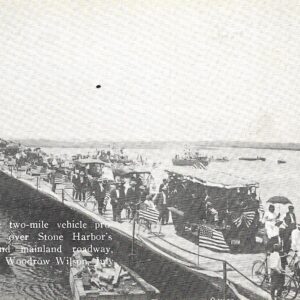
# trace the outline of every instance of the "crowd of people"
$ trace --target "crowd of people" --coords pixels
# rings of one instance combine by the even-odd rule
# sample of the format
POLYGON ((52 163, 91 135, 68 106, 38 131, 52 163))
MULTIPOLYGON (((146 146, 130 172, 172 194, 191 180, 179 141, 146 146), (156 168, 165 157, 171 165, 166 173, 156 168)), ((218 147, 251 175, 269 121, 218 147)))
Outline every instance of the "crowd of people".
MULTIPOLYGON (((265 225, 265 231, 268 239, 267 244, 267 251, 273 248, 274 244, 280 244, 283 252, 287 253, 291 249, 292 243, 294 247, 298 244, 294 241, 292 241, 292 236, 296 237, 295 233, 293 234, 294 231, 298 232, 297 226, 297 222, 296 217, 294 212, 294 208, 291 204, 288 208, 288 211, 282 219, 280 213, 278 214, 275 213, 275 206, 271 204, 268 211, 264 215, 263 222, 265 225)), ((293 250, 298 250, 297 248, 293 250)), ((300 251, 300 244, 299 249, 300 251)))
MULTIPOLYGON (((300 250, 300 226, 297 222, 296 216, 294 212, 294 206, 290 205, 287 212, 282 218, 280 213, 275 213, 275 206, 271 204, 268 211, 264 215, 263 221, 265 225, 265 232, 267 236, 267 244, 266 248, 269 259, 269 265, 271 276, 271 295, 273 300, 280 297, 282 292, 285 278, 285 270, 288 264, 287 258, 290 251, 293 251, 297 254, 300 250)), ((295 272, 298 272, 298 276, 300 273, 300 261, 297 255, 296 257, 295 266, 295 272)))

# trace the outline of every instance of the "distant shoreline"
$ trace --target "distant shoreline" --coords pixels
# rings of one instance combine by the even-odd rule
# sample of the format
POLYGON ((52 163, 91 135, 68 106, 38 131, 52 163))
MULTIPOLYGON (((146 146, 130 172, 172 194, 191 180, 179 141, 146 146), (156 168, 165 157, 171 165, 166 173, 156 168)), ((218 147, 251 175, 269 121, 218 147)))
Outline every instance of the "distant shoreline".
POLYGON ((251 142, 229 141, 198 141, 194 142, 186 141, 123 141, 116 142, 112 141, 60 141, 44 139, 14 139, 14 141, 29 147, 65 148, 96 148, 94 149, 108 148, 112 146, 116 148, 139 149, 151 149, 174 148, 184 148, 186 144, 191 148, 218 148, 222 147, 231 148, 243 148, 260 149, 277 150, 296 151, 300 151, 300 143, 273 143, 251 142))

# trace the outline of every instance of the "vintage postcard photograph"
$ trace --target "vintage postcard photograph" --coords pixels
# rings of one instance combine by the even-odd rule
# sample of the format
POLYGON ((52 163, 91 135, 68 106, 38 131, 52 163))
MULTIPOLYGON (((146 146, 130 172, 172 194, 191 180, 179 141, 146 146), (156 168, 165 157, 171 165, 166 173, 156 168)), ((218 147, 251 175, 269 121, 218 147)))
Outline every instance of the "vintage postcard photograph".
POLYGON ((0 0, 0 300, 243 300, 300 299, 300 5, 299 1, 267 0, 148 0, 0 0))

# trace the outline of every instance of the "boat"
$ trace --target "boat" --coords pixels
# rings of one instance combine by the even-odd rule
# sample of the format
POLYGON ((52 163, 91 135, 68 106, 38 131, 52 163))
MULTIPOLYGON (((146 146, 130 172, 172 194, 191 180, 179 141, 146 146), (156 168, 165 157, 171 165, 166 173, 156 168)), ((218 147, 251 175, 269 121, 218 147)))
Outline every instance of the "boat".
POLYGON ((176 158, 172 159, 172 161, 173 165, 178 166, 192 166, 198 161, 195 159, 187 159, 181 158, 183 159, 177 158, 176 158))
POLYGON ((279 164, 285 164, 287 162, 284 160, 279 159, 277 162, 279 164))
POLYGON ((266 161, 266 158, 262 157, 258 157, 258 156, 256 157, 243 157, 239 158, 239 160, 252 161, 266 161))
POLYGON ((10 243, 4 242, 0 242, 0 262, 4 261, 6 257, 15 251, 15 247, 10 243))
POLYGON ((172 162, 174 166, 194 166, 200 164, 205 167, 208 166, 209 162, 209 158, 205 156, 200 156, 188 158, 180 158, 180 157, 176 155, 175 158, 172 159, 172 162))
POLYGON ((227 162, 230 160, 226 157, 220 157, 222 158, 217 158, 213 159, 213 161, 218 162, 227 162))
POLYGON ((85 251, 78 251, 78 252, 73 253, 69 279, 73 300, 108 300, 112 299, 119 300, 150 300, 159 299, 160 293, 158 289, 148 283, 132 270, 126 266, 118 263, 111 258, 107 258, 103 260, 93 257, 93 255, 85 251))
POLYGON ((242 252, 261 251, 263 242, 260 229, 259 199, 257 199, 257 190, 260 186, 257 182, 222 172, 217 172, 213 170, 189 169, 181 167, 175 167, 165 170, 169 177, 169 186, 170 204, 169 211, 171 211, 173 223, 177 234, 197 244, 199 241, 199 230, 210 233, 221 234, 224 241, 220 247, 216 246, 210 247, 210 243, 202 246, 214 251, 235 252, 242 252))

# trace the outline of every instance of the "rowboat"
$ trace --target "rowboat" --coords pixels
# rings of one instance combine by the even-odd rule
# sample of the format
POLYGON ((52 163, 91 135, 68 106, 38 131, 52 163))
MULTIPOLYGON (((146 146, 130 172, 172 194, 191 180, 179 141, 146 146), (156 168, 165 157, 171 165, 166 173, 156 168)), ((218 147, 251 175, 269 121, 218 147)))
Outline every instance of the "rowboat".
POLYGON ((213 159, 213 161, 218 162, 227 162, 230 160, 226 157, 220 157, 222 158, 217 158, 213 159))
POLYGON ((209 160, 208 157, 204 157, 186 158, 182 158, 174 157, 176 158, 172 159, 172 162, 174 166, 193 166, 199 164, 197 163, 201 163, 203 166, 207 166, 209 164, 209 160))
POLYGON ((278 160, 277 163, 280 164, 285 164, 287 162, 284 160, 278 160))
POLYGON ((129 268, 122 264, 119 264, 115 261, 109 258, 100 261, 98 258, 94 258, 89 252, 82 251, 73 254, 72 261, 72 265, 70 269, 70 284, 73 300, 109 300, 113 299, 118 300, 152 300, 159 299, 160 291, 148 283, 137 274, 129 268))
POLYGON ((266 161, 266 158, 262 157, 254 157, 256 158, 250 157, 243 157, 239 158, 239 160, 252 161, 266 161))

